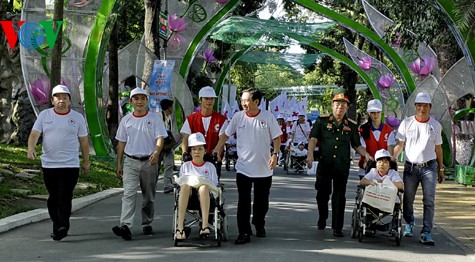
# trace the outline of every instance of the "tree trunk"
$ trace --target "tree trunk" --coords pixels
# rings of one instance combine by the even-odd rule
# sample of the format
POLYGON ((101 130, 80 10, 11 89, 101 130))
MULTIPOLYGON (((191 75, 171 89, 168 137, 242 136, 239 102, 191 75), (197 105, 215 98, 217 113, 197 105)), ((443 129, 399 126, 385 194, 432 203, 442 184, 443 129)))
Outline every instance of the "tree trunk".
POLYGON ((63 19, 64 0, 54 0, 53 29, 55 33, 59 29, 58 37, 55 42, 54 47, 52 51, 51 65, 50 78, 50 86, 53 87, 61 83, 61 59, 62 53, 61 55, 62 47, 62 27, 58 29, 57 21, 62 21, 63 19))
MULTIPOLYGON (((147 48, 159 57, 159 39, 157 31, 158 26, 155 18, 159 15, 160 9, 160 0, 144 0, 145 13, 144 24, 144 43, 147 48)), ((148 56, 145 56, 144 66, 143 79, 148 79, 151 75, 154 62, 149 60, 148 56)))
POLYGON ((108 129, 110 138, 115 148, 116 144, 115 136, 118 128, 118 109, 119 105, 118 96, 119 71, 118 62, 118 36, 117 23, 113 28, 109 42, 109 99, 107 104, 106 113, 106 120, 108 124, 108 129))

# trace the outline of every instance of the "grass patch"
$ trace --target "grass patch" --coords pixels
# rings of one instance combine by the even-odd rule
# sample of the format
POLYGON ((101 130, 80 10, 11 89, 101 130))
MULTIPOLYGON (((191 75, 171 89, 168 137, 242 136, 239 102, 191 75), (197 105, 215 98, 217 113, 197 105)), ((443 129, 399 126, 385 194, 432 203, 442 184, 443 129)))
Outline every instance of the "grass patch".
MULTIPOLYGON (((28 202, 28 195, 48 195, 47 191, 44 185, 42 173, 31 179, 20 178, 10 174, 2 173, 3 180, 0 184, 0 218, 2 218, 34 209, 34 207, 22 204, 22 205, 17 204, 20 202, 28 202), (12 192, 11 189, 21 189, 28 190, 31 192, 27 194, 12 192)), ((91 194, 115 187, 122 187, 122 181, 116 177, 115 173, 116 167, 115 168, 116 160, 112 158, 100 158, 90 157, 90 168, 88 176, 84 176, 80 174, 78 183, 86 183, 92 185, 86 189, 74 189, 74 195, 75 198, 91 194)), ((31 160, 27 159, 27 148, 9 145, 0 144, 0 154, 2 157, 0 160, 0 168, 9 170, 14 173, 18 173, 23 169, 36 169, 41 170, 41 163, 39 159, 31 160)), ((41 154, 41 145, 37 145, 36 149, 38 157, 41 154)), ((46 207, 46 201, 43 206, 46 207)))

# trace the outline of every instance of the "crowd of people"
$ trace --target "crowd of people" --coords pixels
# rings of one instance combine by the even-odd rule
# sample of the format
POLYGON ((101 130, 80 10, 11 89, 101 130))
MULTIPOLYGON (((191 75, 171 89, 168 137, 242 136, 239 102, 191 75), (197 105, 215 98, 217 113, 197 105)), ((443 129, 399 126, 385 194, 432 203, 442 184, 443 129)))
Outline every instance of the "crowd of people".
MULTIPOLYGON (((164 172, 164 193, 171 193, 178 184, 180 188, 178 216, 175 235, 177 240, 185 240, 187 236, 184 232, 184 215, 190 195, 197 195, 200 202, 202 218, 200 237, 207 237, 210 233, 208 217, 211 191, 216 190, 221 174, 224 145, 236 152, 237 160, 234 165, 238 195, 237 214, 238 236, 234 244, 250 243, 252 236, 265 238, 267 234, 265 227, 274 170, 286 157, 291 149, 311 167, 314 161, 318 161, 315 184, 318 213, 317 227, 320 231, 326 229, 329 215, 329 202, 331 197, 331 226, 334 237, 343 237, 347 182, 352 161, 350 153, 352 147, 359 155, 361 185, 371 185, 388 178, 399 188, 404 189, 403 214, 406 223, 404 235, 408 237, 413 236, 415 228, 413 205, 418 186, 422 184, 424 212, 420 238, 421 244, 434 245, 431 233, 433 227, 436 183, 444 181, 441 126, 430 114, 432 103, 428 93, 419 93, 415 100, 415 114, 400 121, 394 116, 386 117, 386 124, 382 119, 383 105, 378 99, 370 100, 367 105, 368 121, 360 126, 346 115, 351 101, 345 89, 336 89, 332 95, 331 114, 319 116, 313 124, 306 120, 306 112, 299 112, 297 121, 280 114, 276 117, 270 112, 259 107, 263 94, 256 87, 242 91, 241 101, 242 111, 236 113, 230 121, 225 116, 213 110, 217 97, 213 88, 208 86, 200 90, 198 96, 201 109, 187 117, 180 131, 182 135, 182 164, 177 181, 173 181, 174 150, 164 150, 164 140, 172 134, 173 101, 166 99, 161 101, 161 114, 148 112, 149 95, 145 89, 134 88, 130 94, 130 103, 135 110, 122 118, 115 138, 118 142, 116 176, 123 181, 122 209, 119 224, 111 228, 114 234, 126 240, 131 240, 137 193, 140 188, 142 197, 142 230, 145 235, 153 234, 152 224, 154 216, 156 186, 162 161, 164 172), (396 161, 404 149, 405 155, 403 177, 395 171, 389 171, 389 161, 396 161), (364 170, 369 160, 377 160, 376 167, 367 174, 364 170), (187 184, 190 176, 199 177, 199 183, 187 184)), ((34 147, 43 135, 41 159, 45 184, 49 192, 48 209, 53 225, 51 237, 55 240, 61 240, 68 235, 72 193, 80 172, 79 148, 83 156, 82 170, 86 175, 89 167, 88 133, 83 116, 70 109, 71 95, 67 86, 59 85, 53 88, 51 102, 54 107, 40 113, 32 129, 28 143, 28 158, 36 158, 34 147)))

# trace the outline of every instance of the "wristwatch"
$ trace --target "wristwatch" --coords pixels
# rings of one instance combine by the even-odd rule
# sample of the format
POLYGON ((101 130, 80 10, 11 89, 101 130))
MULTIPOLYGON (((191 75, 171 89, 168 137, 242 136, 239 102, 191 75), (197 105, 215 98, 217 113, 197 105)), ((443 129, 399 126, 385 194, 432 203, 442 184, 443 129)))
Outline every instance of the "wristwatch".
POLYGON ((274 152, 270 155, 276 155, 277 157, 278 153, 274 152))
POLYGON ((443 168, 441 168, 438 170, 444 172, 446 170, 443 168))

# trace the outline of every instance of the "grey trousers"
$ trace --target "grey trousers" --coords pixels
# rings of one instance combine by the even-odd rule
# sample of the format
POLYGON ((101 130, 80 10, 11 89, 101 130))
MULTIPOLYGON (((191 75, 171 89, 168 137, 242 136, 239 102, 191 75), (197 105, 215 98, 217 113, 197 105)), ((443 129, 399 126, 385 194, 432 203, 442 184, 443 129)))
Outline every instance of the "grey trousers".
POLYGON ((156 189, 155 189, 158 177, 158 164, 152 165, 147 161, 141 161, 125 157, 123 171, 123 183, 124 191, 122 199, 122 208, 120 221, 120 225, 126 225, 130 228, 132 228, 135 212, 137 193, 139 186, 142 193, 143 200, 142 205, 142 225, 145 226, 152 223, 154 216, 154 206, 156 189))

